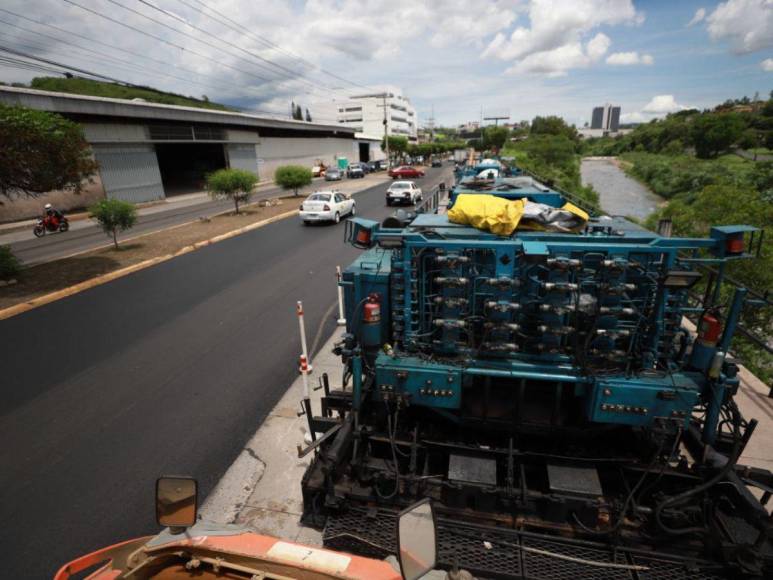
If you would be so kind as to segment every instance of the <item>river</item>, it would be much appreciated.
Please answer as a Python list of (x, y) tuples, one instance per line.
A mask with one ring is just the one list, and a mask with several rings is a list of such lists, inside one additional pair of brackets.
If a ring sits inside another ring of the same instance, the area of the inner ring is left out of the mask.
[(593, 157), (583, 159), (581, 165), (581, 176), (583, 185), (592, 185), (599, 194), (601, 205), (604, 211), (612, 215), (618, 215), (631, 216), (641, 220), (645, 219), (664, 202), (662, 198), (637, 181), (631, 178), (621, 169), (616, 164), (614, 158)]

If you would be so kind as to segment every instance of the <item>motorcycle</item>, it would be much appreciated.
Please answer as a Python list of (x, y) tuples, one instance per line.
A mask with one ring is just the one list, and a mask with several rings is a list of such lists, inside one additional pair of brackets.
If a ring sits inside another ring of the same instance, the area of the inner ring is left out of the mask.
[(34, 235), (39, 238), (43, 236), (48, 232), (54, 233), (55, 232), (66, 232), (69, 228), (69, 223), (66, 217), (62, 216), (60, 219), (56, 216), (45, 216), (37, 219), (37, 223), (33, 229)]

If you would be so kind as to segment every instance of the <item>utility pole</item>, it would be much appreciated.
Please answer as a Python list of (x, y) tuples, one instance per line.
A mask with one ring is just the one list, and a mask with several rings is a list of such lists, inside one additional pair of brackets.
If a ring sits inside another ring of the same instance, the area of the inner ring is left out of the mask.
[(385, 91), (382, 95), (383, 102), (384, 116), (383, 121), (384, 131), (385, 151), (387, 159), (387, 170), (391, 169), (390, 152), (389, 145), (388, 128), (387, 111), (386, 98), (387, 94)]

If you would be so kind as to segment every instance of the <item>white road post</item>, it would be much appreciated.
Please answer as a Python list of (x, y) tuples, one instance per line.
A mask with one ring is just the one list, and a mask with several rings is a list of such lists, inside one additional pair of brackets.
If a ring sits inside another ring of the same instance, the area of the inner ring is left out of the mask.
[(304, 394), (304, 400), (309, 401), (310, 399), (310, 391), (308, 379), (309, 365), (307, 364), (307, 360), (304, 355), (300, 355), (300, 371), (302, 375), (303, 386)]
[(339, 316), (337, 322), (337, 326), (342, 326), (346, 325), (346, 321), (344, 313), (343, 294), (343, 289), (341, 285), (342, 277), (341, 267), (336, 265), (337, 281), (338, 304)]
[(302, 302), (298, 300), (296, 307), (296, 312), (298, 317), (301, 341), (302, 351), (301, 356), (305, 357), (305, 358), (308, 363), (307, 368), (310, 373), (313, 369), (312, 365), (309, 361), (305, 332), (304, 315)]

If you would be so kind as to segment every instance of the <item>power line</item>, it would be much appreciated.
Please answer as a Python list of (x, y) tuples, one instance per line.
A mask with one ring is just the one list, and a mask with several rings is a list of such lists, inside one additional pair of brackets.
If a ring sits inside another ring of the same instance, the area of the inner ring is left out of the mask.
[(57, 66), (66, 70), (72, 71), (91, 76), (112, 82), (123, 84), (128, 86), (139, 87), (137, 86), (115, 78), (86, 70), (81, 68), (68, 65), (26, 53), (1, 45), (0, 46), (0, 51), (2, 51), (19, 56), (51, 65)]
[[(247, 50), (235, 44), (218, 37), (218, 40), (222, 43), (235, 48), (247, 54), (280, 70), (290, 79), (295, 79), (299, 76), (298, 72), (288, 68)], [(179, 16), (172, 13), (145, 0), (137, 0), (141, 3), (161, 13), (178, 21), (191, 28), (209, 36), (213, 36), (209, 31), (194, 25)], [(168, 26), (154, 19), (150, 19), (153, 21), (172, 30), (181, 34), (186, 34), (174, 28)], [(126, 9), (141, 15), (147, 18), (151, 18), (143, 14), (125, 7)], [(124, 6), (113, 0), (107, 0), (113, 3)], [(191, 37), (201, 42), (202, 41), (192, 35)]]
[[(12, 23), (0, 18), (0, 22), (17, 29), (54, 40), (64, 45), (73, 47), (85, 52), (94, 54), (103, 59), (107, 59), (133, 67), (132, 69), (123, 68), (132, 72), (137, 73), (149, 74), (163, 78), (173, 78), (187, 83), (201, 86), (207, 88), (217, 89), (219, 87), (173, 75), (168, 72), (141, 66), (129, 61), (110, 55), (104, 54), (84, 46), (74, 43), (40, 32), (29, 29)], [(91, 58), (93, 61), (93, 57), (85, 57), (81, 56), (81, 58)], [(40, 46), (32, 48), (40, 50)], [(112, 63), (111, 66), (121, 66)], [(43, 49), (47, 48), (44, 45)]]
[(270, 84), (272, 81), (266, 78), (222, 62), (218, 60), (184, 47), (180, 45), (120, 21), (90, 8), (81, 5), (71, 0), (62, 0), (65, 2), (102, 18), (151, 38), (178, 49), (187, 52), (216, 64), (256, 78)]
[(353, 86), (369, 90), (371, 90), (371, 88), (349, 80), (323, 68), (316, 64), (286, 49), (266, 38), (254, 33), (242, 25), (215, 9), (205, 4), (200, 0), (193, 0), (208, 11), (213, 13), (232, 24), (229, 24), (210, 15), (205, 13), (202, 9), (194, 7), (185, 0), (176, 0), (179, 2), (220, 23), (234, 31), (239, 32), (257, 40), (265, 46), (276, 50), (295, 60), (305, 63), (323, 73)]
[[(0, 11), (10, 14), (20, 19), (61, 32), (70, 36), (74, 36), (82, 39), (111, 49), (166, 66), (172, 66), (180, 71), (187, 72), (199, 76), (204, 76), (196, 71), (177, 65), (172, 65), (167, 61), (160, 60), (100, 41), (82, 34), (29, 18), (0, 7)], [(54, 37), (49, 37), (66, 44), (68, 42)], [(16, 24), (12, 25), (24, 30), (24, 29)], [(32, 31), (36, 34), (44, 35), (43, 33)], [(210, 86), (213, 88), (219, 88), (212, 85)]]
[[(106, 0), (109, 2), (150, 21), (200, 43), (220, 51), (224, 54), (237, 58), (253, 66), (258, 66), (265, 70), (265, 65), (256, 64), (238, 55), (228, 51), (206, 40), (200, 38), (162, 22), (143, 13), (127, 6), (115, 0)], [(235, 48), (259, 60), (271, 63), (265, 59), (230, 42), (222, 39), (216, 39), (222, 43)], [(290, 70), (290, 74), (285, 73), (289, 80), (297, 80), (307, 83), (313, 88), (317, 89), (317, 86), (296, 75), (298, 74)], [(163, 13), (168, 14), (163, 10), (148, 3), (143, 0), (138, 0), (146, 5)], [(209, 32), (193, 25), (189, 24), (187, 25), (211, 37)], [(278, 74), (273, 71), (267, 71), (271, 74)], [(273, 79), (266, 82), (272, 82), (279, 79)], [(327, 87), (321, 87), (329, 90)]]

